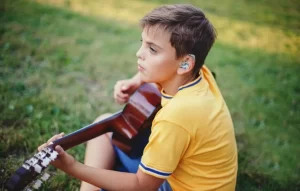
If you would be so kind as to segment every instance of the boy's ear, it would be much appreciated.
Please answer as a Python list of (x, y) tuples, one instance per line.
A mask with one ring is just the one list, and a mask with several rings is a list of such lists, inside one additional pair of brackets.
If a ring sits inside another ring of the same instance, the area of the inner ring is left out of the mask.
[(191, 54), (189, 54), (185, 56), (180, 60), (182, 60), (179, 64), (177, 71), (177, 74), (182, 75), (188, 73), (193, 70), (195, 63), (195, 56)]

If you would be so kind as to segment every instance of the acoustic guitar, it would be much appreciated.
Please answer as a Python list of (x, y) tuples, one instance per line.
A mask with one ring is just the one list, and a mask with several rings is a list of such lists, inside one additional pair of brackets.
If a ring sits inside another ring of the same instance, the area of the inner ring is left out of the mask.
[(22, 166), (18, 168), (8, 181), (6, 186), (9, 191), (16, 191), (23, 190), (30, 191), (33, 189), (39, 189), (43, 182), (47, 181), (49, 179), (50, 175), (46, 173), (42, 175), (42, 172), (48, 167), (49, 163), (55, 160), (58, 154), (54, 149), (56, 145), (60, 145), (65, 150), (85, 142), (108, 132), (113, 132), (113, 143), (126, 153), (130, 152), (133, 145), (137, 143), (133, 139), (145, 129), (150, 129), (152, 121), (155, 115), (160, 108), (161, 95), (155, 84), (143, 84), (140, 88), (136, 90), (130, 98), (123, 110), (116, 113), (110, 117), (101, 121), (91, 124), (65, 136), (55, 141), (50, 145), (34, 155), (34, 156), (24, 162)]

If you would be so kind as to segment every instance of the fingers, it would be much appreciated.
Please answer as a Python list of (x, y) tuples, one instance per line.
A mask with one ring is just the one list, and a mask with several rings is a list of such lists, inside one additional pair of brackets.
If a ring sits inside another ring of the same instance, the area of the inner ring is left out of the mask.
[(47, 146), (47, 143), (46, 143), (42, 144), (42, 145), (38, 147), (38, 151), (40, 151)]
[(127, 102), (129, 98), (129, 94), (130, 93), (126, 92), (129, 88), (129, 86), (126, 82), (126, 80), (121, 80), (123, 81), (118, 81), (115, 86), (114, 89), (114, 98), (117, 103), (122, 104)]
[(129, 95), (117, 95), (115, 99), (116, 102), (120, 104), (122, 104), (127, 102), (129, 98)]
[(46, 142), (49, 144), (54, 141), (58, 139), (63, 137), (64, 133), (62, 131), (62, 133), (55, 135)]
[(129, 97), (129, 95), (127, 94), (122, 93), (118, 93), (117, 95), (116, 93), (116, 98), (121, 99), (128, 99)]
[(130, 84), (129, 83), (128, 84), (129, 80), (121, 80), (117, 82), (115, 86), (115, 89), (117, 89), (124, 92), (125, 91), (126, 91), (130, 88)]
[(128, 102), (129, 98), (129, 95), (123, 94), (117, 94), (114, 98), (117, 103), (120, 104), (124, 104), (124, 103)]
[(38, 151), (40, 151), (44, 148), (53, 143), (53, 141), (57, 140), (58, 139), (63, 137), (64, 135), (63, 131), (62, 133), (55, 135), (49, 139), (46, 143), (43, 144), (38, 147)]
[(123, 91), (123, 92), (128, 90), (129, 88), (129, 87), (126, 83), (122, 83), (124, 84), (121, 84), (121, 91)]
[(55, 148), (55, 149), (58, 153), (61, 157), (64, 153), (64, 152), (63, 148), (59, 145), (58, 144)]

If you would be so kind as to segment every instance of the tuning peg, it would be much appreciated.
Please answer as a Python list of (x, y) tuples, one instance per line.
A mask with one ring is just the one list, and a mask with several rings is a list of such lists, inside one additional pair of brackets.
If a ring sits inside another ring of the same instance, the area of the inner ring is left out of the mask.
[(34, 155), (35, 157), (41, 160), (46, 156), (46, 152), (44, 152), (43, 150)]
[(45, 157), (46, 158), (42, 159), (42, 163), (40, 164), (44, 167), (47, 167), (51, 161), (49, 158)]
[(33, 166), (38, 163), (38, 159), (37, 159), (33, 157), (31, 158), (24, 163), (26, 163), (31, 166)]
[(56, 151), (53, 151), (51, 154), (51, 156), (49, 158), (53, 161), (57, 158), (58, 154)]
[(34, 184), (32, 187), (35, 189), (39, 189), (43, 182), (42, 181), (38, 179)]
[(27, 164), (25, 163), (21, 166), (27, 170), (31, 169), (30, 168), (30, 165)]
[(50, 176), (48, 173), (44, 173), (41, 178), (41, 180), (45, 181), (44, 182), (48, 180)]
[(50, 159), (53, 161), (57, 158), (58, 154), (55, 150), (50, 149), (50, 148), (47, 147), (42, 150), (47, 153)]
[(40, 165), (36, 164), (32, 167), (34, 167), (35, 172), (40, 173), (41, 173), (41, 172), (43, 169)]
[[(41, 177), (40, 179), (36, 180), (37, 181), (33, 184), (32, 188), (37, 189), (39, 189), (43, 183), (44, 182), (45, 182), (49, 179), (50, 175), (48, 173), (44, 173)], [(27, 191), (33, 191), (28, 188), (26, 190)]]

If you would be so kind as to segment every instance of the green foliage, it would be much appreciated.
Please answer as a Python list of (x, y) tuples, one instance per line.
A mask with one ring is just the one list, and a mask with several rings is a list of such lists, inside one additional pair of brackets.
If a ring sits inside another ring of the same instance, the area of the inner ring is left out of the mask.
[[(109, 12), (105, 12), (107, 18), (96, 11), (89, 14), (73, 9), (74, 4), (94, 10), (96, 1), (88, 1), (82, 5), (79, 0), (69, 1), (57, 1), (60, 8), (35, 2), (14, 0), (5, 2), (4, 11), (0, 11), (0, 161), (0, 189), (3, 189), (4, 181), (21, 165), (23, 160), (33, 155), (38, 146), (54, 134), (61, 132), (69, 133), (90, 123), (101, 113), (114, 112), (122, 108), (113, 102), (112, 94), (114, 84), (117, 80), (131, 77), (136, 71), (136, 60), (135, 53), (139, 46), (140, 32), (136, 23), (116, 15), (116, 19), (109, 17)], [(234, 121), (239, 150), (239, 173), (237, 190), (300, 190), (300, 164), (298, 160), (300, 153), (299, 140), (300, 92), (299, 83), (300, 61), (298, 57), (300, 52), (299, 19), (299, 5), (294, 1), (245, 1), (213, 1), (185, 1), (199, 6), (209, 14), (216, 23), (219, 35), (229, 26), (222, 26), (221, 19), (226, 23), (239, 23), (236, 27), (245, 26), (247, 32), (234, 28), (224, 35), (220, 37), (207, 59), (206, 63), (217, 75), (217, 80), (229, 107)], [(43, 190), (76, 190), (81, 182), (51, 167), (49, 172), (55, 175), (48, 184), (44, 186)], [(162, 3), (173, 3), (177, 1), (136, 1), (131, 2), (131, 7), (139, 7), (133, 14), (144, 14), (154, 7)], [(112, 10), (126, 10), (131, 8), (119, 0), (114, 0), (106, 5)], [(71, 154), (82, 162), (84, 155), (84, 144), (70, 150)], [(261, 35), (256, 31), (270, 31), (282, 38), (268, 40), (268, 36)], [(254, 37), (266, 43), (258, 43), (257, 48), (251, 44)], [(237, 41), (225, 41), (232, 38)]]

